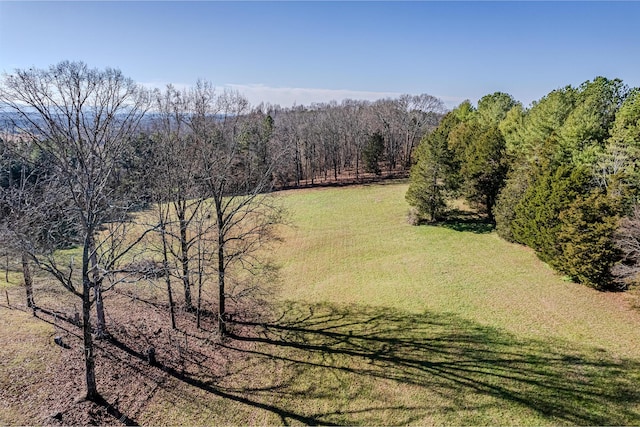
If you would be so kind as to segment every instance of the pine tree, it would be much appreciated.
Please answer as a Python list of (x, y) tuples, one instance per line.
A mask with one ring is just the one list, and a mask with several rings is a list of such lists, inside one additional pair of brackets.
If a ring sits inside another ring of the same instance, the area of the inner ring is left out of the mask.
[(448, 149), (448, 138), (450, 131), (459, 121), (453, 113), (448, 113), (437, 129), (424, 137), (416, 150), (415, 157), (416, 162), (412, 167), (410, 173), (410, 184), (406, 195), (406, 199), (410, 205), (416, 208), (420, 217), (424, 217), (431, 222), (441, 219), (446, 209), (446, 194), (456, 186), (456, 177), (457, 165), (455, 164), (453, 152)]
[(548, 171), (540, 175), (524, 194), (523, 198), (516, 207), (512, 228), (515, 241), (527, 245), (535, 250), (539, 258), (548, 263), (553, 267), (557, 267), (562, 251), (558, 239), (558, 234), (561, 225), (560, 218), (560, 213), (567, 208), (578, 196), (587, 192), (591, 181), (591, 176), (585, 168), (574, 169), (568, 166), (564, 166), (554, 171)]
[(557, 262), (559, 270), (570, 276), (576, 281), (598, 289), (606, 289), (612, 285), (612, 268), (620, 258), (621, 254), (614, 241), (614, 235), (619, 221), (617, 204), (600, 191), (596, 190), (586, 196), (580, 196), (564, 211), (559, 214), (560, 224), (558, 235), (558, 241), (562, 252)]
[(381, 169), (379, 164), (382, 159), (384, 151), (384, 139), (381, 133), (375, 132), (369, 139), (363, 150), (363, 156), (365, 163), (365, 172), (374, 173), (377, 175), (381, 175)]
[(469, 142), (465, 150), (465, 155), (461, 170), (461, 174), (465, 181), (466, 196), (468, 200), (483, 206), (490, 221), (494, 222), (494, 215), (493, 210), (499, 191), (503, 187), (508, 169), (508, 165), (505, 154), (505, 142), (497, 126), (492, 126), (475, 135)]

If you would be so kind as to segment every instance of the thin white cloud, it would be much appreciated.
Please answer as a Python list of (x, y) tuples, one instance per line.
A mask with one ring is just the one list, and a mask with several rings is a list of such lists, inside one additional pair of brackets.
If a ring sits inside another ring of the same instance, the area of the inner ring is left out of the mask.
[[(345, 99), (349, 99), (373, 101), (386, 98), (396, 98), (403, 94), (399, 92), (365, 91), (342, 89), (303, 88), (287, 87), (272, 87), (262, 84), (238, 84), (232, 83), (217, 87), (221, 89), (228, 89), (235, 90), (246, 97), (253, 106), (263, 103), (267, 103), (284, 107), (290, 107), (294, 105), (310, 105), (314, 103), (324, 103), (332, 101), (340, 102)], [(433, 95), (441, 99), (449, 109), (458, 105), (467, 98)], [(148, 89), (165, 89), (169, 82), (157, 81), (139, 83)], [(174, 87), (180, 90), (189, 89), (192, 85), (184, 83), (171, 83)]]
[(361, 91), (342, 89), (297, 88), (283, 87), (271, 87), (261, 84), (227, 84), (226, 87), (236, 90), (245, 96), (254, 105), (262, 102), (276, 104), (285, 107), (289, 107), (295, 105), (308, 105), (314, 103), (320, 103), (332, 101), (340, 102), (345, 99), (352, 99), (373, 101), (384, 98), (394, 98), (400, 96), (400, 93), (390, 92)]
[[(278, 87), (271, 87), (261, 84), (227, 84), (225, 87), (236, 90), (245, 96), (253, 106), (261, 102), (277, 104), (283, 107), (289, 107), (295, 105), (309, 105), (313, 103), (319, 103), (333, 101), (339, 102), (345, 99), (352, 99), (373, 101), (386, 98), (396, 98), (404, 93), (394, 92), (362, 91), (343, 89), (300, 88)], [(451, 96), (442, 96), (435, 94), (430, 94), (441, 99), (448, 108), (454, 108), (467, 98)]]

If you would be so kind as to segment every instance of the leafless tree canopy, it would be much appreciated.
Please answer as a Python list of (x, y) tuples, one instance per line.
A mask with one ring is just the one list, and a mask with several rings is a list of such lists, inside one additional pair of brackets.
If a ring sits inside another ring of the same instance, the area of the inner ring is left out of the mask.
[[(68, 203), (60, 220), (77, 226), (78, 239), (83, 246), (80, 281), (75, 276), (73, 262), (67, 266), (60, 266), (51, 252), (45, 253), (35, 250), (37, 245), (22, 246), (40, 266), (51, 274), (68, 290), (82, 299), (86, 373), (87, 397), (93, 399), (98, 396), (95, 380), (94, 359), (90, 311), (93, 301), (97, 303), (99, 331), (105, 325), (101, 304), (101, 295), (104, 282), (112, 277), (122, 256), (131, 248), (131, 243), (124, 243), (127, 210), (126, 201), (115, 198), (117, 193), (111, 184), (114, 171), (148, 107), (148, 96), (139, 86), (115, 69), (98, 70), (89, 68), (85, 63), (67, 61), (43, 70), (39, 69), (19, 70), (4, 77), (0, 92), (0, 101), (11, 114), (10, 119), (13, 133), (35, 145), (36, 149), (46, 157), (56, 186), (40, 192), (45, 199), (51, 195)], [(103, 233), (101, 228), (108, 222), (116, 224)], [(41, 206), (48, 206), (41, 198), (37, 203)], [(21, 218), (31, 213), (23, 210)]]
[(200, 322), (202, 288), (211, 282), (217, 283), (218, 314), (220, 335), (224, 335), (227, 310), (226, 300), (247, 291), (248, 287), (239, 286), (238, 278), (263, 263), (256, 262), (255, 255), (273, 236), (272, 229), (281, 219), (279, 208), (270, 194), (279, 157), (287, 151), (268, 152), (273, 120), (262, 113), (250, 110), (248, 102), (236, 92), (227, 91), (217, 94), (210, 83), (201, 81), (189, 91), (178, 91), (170, 85), (164, 92), (156, 92), (156, 105), (157, 117), (152, 127), (154, 144), (153, 171), (158, 176), (154, 179), (153, 192), (157, 203), (154, 208), (159, 219), (162, 245), (155, 250), (162, 254), (167, 292), (174, 324), (174, 299), (172, 281), (177, 280), (182, 286), (186, 310), (196, 310)]
[(385, 99), (374, 102), (346, 100), (341, 103), (314, 104), (308, 107), (300, 106), (286, 109), (272, 108), (268, 112), (274, 119), (274, 135), (271, 143), (275, 149), (286, 149), (287, 154), (276, 171), (276, 185), (297, 187), (302, 184), (341, 178), (359, 179), (364, 173), (363, 152), (368, 138), (377, 133), (382, 134), (385, 144), (382, 168), (390, 172), (405, 172), (411, 167), (413, 150), (425, 133), (434, 129), (446, 110), (441, 100), (426, 94), (416, 96), (404, 95), (396, 99)]
[[(445, 110), (441, 101), (428, 95), (406, 96), (371, 103), (351, 100), (286, 109), (262, 105), (252, 109), (245, 97), (234, 91), (217, 92), (209, 82), (201, 81), (187, 91), (169, 87), (151, 94), (114, 69), (95, 70), (83, 63), (66, 61), (46, 69), (19, 70), (3, 76), (0, 93), (7, 138), (3, 138), (0, 177), (2, 181), (0, 235), (21, 255), (26, 284), (31, 261), (50, 274), (67, 290), (82, 299), (82, 319), (85, 354), (87, 398), (97, 398), (92, 332), (91, 309), (96, 307), (96, 336), (108, 336), (102, 294), (119, 283), (142, 278), (163, 279), (169, 301), (172, 326), (176, 328), (175, 311), (181, 299), (187, 311), (196, 311), (199, 327), (203, 289), (216, 288), (217, 324), (220, 335), (224, 337), (234, 302), (260, 289), (260, 282), (269, 278), (272, 270), (263, 257), (265, 246), (276, 240), (275, 227), (284, 221), (284, 212), (270, 192), (275, 188), (347, 178), (358, 180), (364, 173), (363, 152), (372, 134), (383, 135), (384, 151), (380, 166), (390, 173), (409, 170), (413, 149), (423, 135), (435, 127)], [(55, 250), (75, 243), (82, 248), (81, 261), (61, 262)], [(131, 215), (142, 199), (147, 202), (153, 215)], [(27, 303), (33, 304), (33, 292), (27, 288)], [(177, 283), (182, 292), (180, 299), (173, 286)]]

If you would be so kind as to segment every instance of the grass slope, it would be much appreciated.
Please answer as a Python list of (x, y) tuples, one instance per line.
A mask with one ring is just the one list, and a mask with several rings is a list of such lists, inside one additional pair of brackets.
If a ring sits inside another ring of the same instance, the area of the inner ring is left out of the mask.
[[(640, 425), (640, 315), (632, 293), (601, 293), (565, 281), (539, 261), (529, 249), (505, 242), (479, 228), (449, 223), (448, 227), (412, 226), (406, 222), (405, 183), (284, 192), (280, 195), (290, 211), (292, 226), (282, 228), (284, 241), (272, 255), (280, 265), (281, 281), (277, 284), (270, 314), (258, 320), (239, 311), (234, 338), (215, 345), (210, 340), (213, 332), (170, 331), (161, 293), (150, 303), (116, 294), (104, 302), (117, 327), (111, 330), (121, 342), (120, 346), (101, 345), (98, 383), (106, 388), (109, 402), (120, 401), (119, 412), (143, 425), (323, 425)], [(12, 383), (16, 364), (41, 359), (48, 351), (59, 359), (64, 353), (47, 343), (47, 327), (29, 315), (0, 307), (0, 357), (11, 362), (2, 372), (3, 386)], [(162, 350), (160, 340), (166, 336), (183, 347), (166, 347), (172, 358), (159, 351), (160, 368), (147, 367), (139, 357), (150, 343)], [(10, 338), (18, 324), (25, 335), (33, 330), (33, 344), (39, 359)], [(11, 424), (22, 423), (17, 400), (0, 410), (0, 422)], [(128, 379), (128, 389), (118, 390), (116, 377)], [(11, 300), (20, 299), (21, 289), (10, 287)], [(81, 354), (81, 345), (69, 337), (73, 352)], [(41, 362), (24, 365), (42, 374)], [(56, 295), (61, 311), (66, 303)]]
[(634, 295), (598, 292), (564, 280), (539, 260), (529, 248), (503, 241), (494, 233), (459, 232), (454, 223), (447, 226), (411, 226), (405, 220), (408, 208), (404, 198), (406, 184), (396, 184), (336, 190), (319, 189), (302, 193), (291, 193), (285, 198), (297, 226), (288, 232), (279, 254), (282, 260), (283, 295), (290, 299), (311, 302), (325, 301), (340, 304), (350, 303), (390, 307), (416, 314), (427, 312), (451, 313), (486, 326), (494, 327), (529, 338), (542, 339), (552, 337), (613, 350), (620, 356), (639, 356), (638, 311), (631, 308), (629, 302)]
[[(220, 422), (218, 411), (231, 405), (228, 422), (255, 424), (313, 424), (428, 425), (439, 424), (468, 425), (637, 425), (640, 421), (640, 394), (637, 387), (640, 376), (640, 317), (625, 294), (605, 294), (567, 282), (541, 263), (529, 249), (502, 241), (493, 233), (461, 232), (456, 223), (445, 227), (412, 227), (406, 222), (405, 183), (337, 189), (316, 189), (282, 194), (294, 226), (284, 229), (285, 241), (274, 256), (281, 262), (278, 309), (270, 322), (244, 325), (249, 326), (224, 348), (244, 358), (209, 394), (182, 396), (189, 408), (209, 408), (191, 420), (208, 423)], [(162, 418), (150, 417), (149, 422), (181, 423), (182, 411), (173, 412), (161, 401)], [(211, 394), (238, 392), (244, 401), (224, 399), (212, 405)], [(249, 352), (239, 346), (248, 342), (256, 346)]]

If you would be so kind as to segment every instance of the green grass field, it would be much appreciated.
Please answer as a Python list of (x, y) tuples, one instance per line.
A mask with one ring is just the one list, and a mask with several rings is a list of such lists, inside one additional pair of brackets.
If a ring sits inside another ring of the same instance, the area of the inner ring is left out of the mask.
[[(406, 220), (408, 207), (404, 199), (405, 183), (348, 188), (295, 191), (282, 194), (294, 225), (283, 230), (285, 240), (274, 255), (281, 266), (274, 320), (250, 335), (228, 343), (225, 350), (236, 351), (241, 362), (234, 362), (229, 374), (205, 391), (180, 393), (181, 404), (169, 404), (167, 396), (158, 399), (141, 421), (150, 423), (400, 425), (636, 425), (640, 424), (640, 313), (632, 305), (632, 294), (605, 294), (565, 281), (540, 261), (529, 249), (502, 241), (493, 233), (463, 232), (460, 227), (410, 226)], [(256, 344), (251, 352), (242, 351), (237, 342), (244, 340)]]
[(530, 249), (503, 241), (494, 233), (459, 232), (455, 226), (410, 226), (406, 220), (409, 207), (404, 200), (406, 185), (396, 184), (343, 189), (319, 189), (301, 193), (291, 192), (285, 198), (296, 227), (288, 231), (279, 253), (282, 264), (283, 298), (313, 303), (354, 304), (390, 308), (413, 314), (432, 312), (456, 315), (484, 326), (495, 327), (523, 338), (544, 339), (554, 338), (614, 351), (617, 356), (640, 356), (639, 311), (628, 308), (629, 295), (599, 292), (568, 282), (539, 260)]
[(323, 425), (640, 425), (640, 315), (636, 289), (626, 293), (602, 293), (564, 280), (536, 258), (532, 250), (505, 242), (484, 228), (452, 223), (445, 226), (411, 226), (406, 219), (409, 207), (404, 200), (405, 182), (380, 185), (293, 191), (278, 194), (289, 211), (291, 224), (282, 228), (283, 241), (271, 255), (279, 268), (280, 280), (273, 284), (272, 313), (262, 322), (238, 325), (238, 336), (217, 346), (217, 367), (205, 366), (185, 379), (173, 374), (155, 383), (145, 376), (144, 385), (153, 389), (143, 407), (128, 415), (142, 425)]

